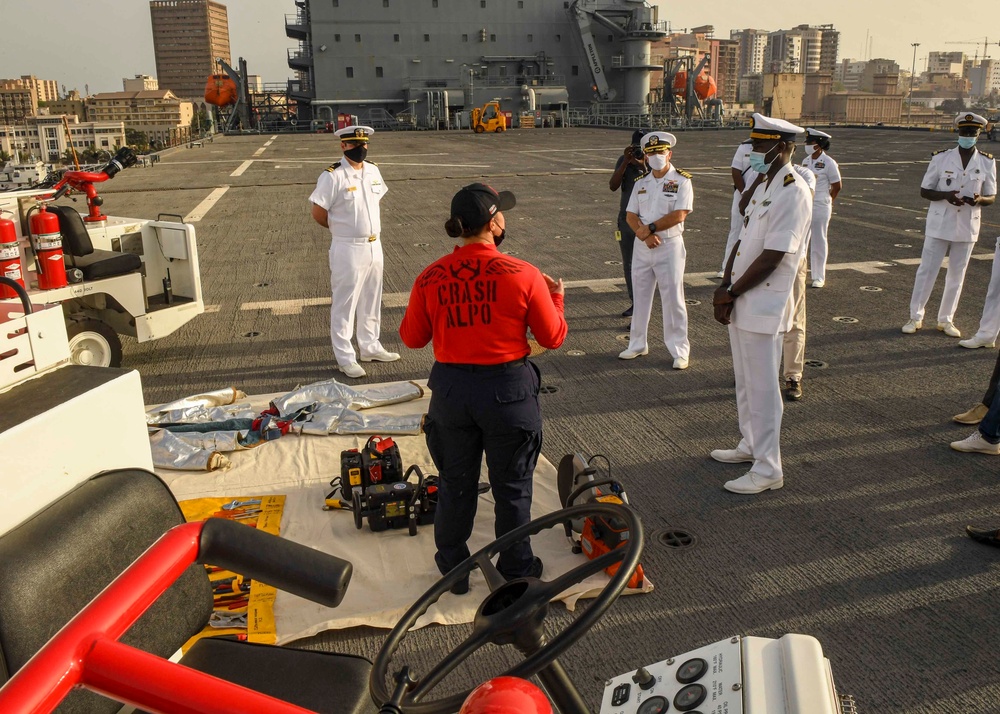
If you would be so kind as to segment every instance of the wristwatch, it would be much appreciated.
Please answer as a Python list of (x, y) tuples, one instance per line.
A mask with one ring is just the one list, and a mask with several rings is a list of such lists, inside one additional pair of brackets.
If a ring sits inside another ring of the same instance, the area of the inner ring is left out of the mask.
[(735, 298), (734, 299), (738, 297), (738, 294), (734, 293), (732, 288), (733, 288), (732, 284), (731, 284), (727, 286), (726, 291), (730, 296), (730, 297)]
[(647, 224), (647, 228), (649, 229), (650, 233), (656, 233), (657, 228), (656, 230), (655, 222), (650, 222), (652, 223)]

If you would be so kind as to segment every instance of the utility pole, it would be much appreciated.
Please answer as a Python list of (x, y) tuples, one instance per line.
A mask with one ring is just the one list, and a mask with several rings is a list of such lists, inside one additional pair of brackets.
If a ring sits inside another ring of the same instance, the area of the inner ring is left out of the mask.
[(912, 97), (915, 69), (916, 51), (920, 44), (921, 43), (911, 43), (913, 50), (913, 58), (911, 68), (910, 84), (909, 89), (907, 109), (907, 126), (910, 126), (910, 121), (912, 106)]

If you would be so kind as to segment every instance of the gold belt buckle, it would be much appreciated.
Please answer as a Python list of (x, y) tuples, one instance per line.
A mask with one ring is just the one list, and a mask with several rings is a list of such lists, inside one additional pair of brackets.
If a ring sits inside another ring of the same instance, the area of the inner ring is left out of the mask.
[(368, 238), (368, 242), (375, 242), (377, 239), (376, 235), (370, 235)]

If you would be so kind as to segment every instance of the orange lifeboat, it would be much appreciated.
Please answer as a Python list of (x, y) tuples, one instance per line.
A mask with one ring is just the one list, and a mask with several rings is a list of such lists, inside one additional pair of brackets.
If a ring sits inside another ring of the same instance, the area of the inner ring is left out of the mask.
[(674, 94), (684, 94), (686, 90), (687, 75), (686, 71), (676, 72), (673, 81), (673, 90)]
[(204, 97), (207, 103), (217, 106), (226, 106), (236, 103), (238, 96), (237, 88), (235, 83), (231, 78), (224, 74), (213, 74), (208, 79), (206, 85)]
[(702, 74), (695, 79), (694, 86), (695, 92), (699, 99), (706, 100), (714, 97), (717, 93), (717, 86), (716, 82), (712, 76), (706, 74)]

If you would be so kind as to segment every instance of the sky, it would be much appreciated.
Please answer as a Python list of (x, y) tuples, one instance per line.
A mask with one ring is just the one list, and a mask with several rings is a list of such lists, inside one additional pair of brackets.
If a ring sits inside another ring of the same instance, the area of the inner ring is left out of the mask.
[[(841, 32), (839, 57), (859, 59), (886, 57), (895, 60), (908, 71), (914, 58), (911, 43), (918, 42), (916, 66), (921, 71), (928, 51), (963, 51), (973, 55), (976, 46), (944, 44), (949, 41), (979, 41), (992, 30), (990, 56), (1000, 59), (1000, 23), (982, 24), (989, 14), (969, 6), (949, 13), (941, 3), (930, 0), (842, 0), (825, 4), (801, 2), (734, 2), (730, 0), (703, 0), (699, 2), (658, 2), (661, 21), (668, 21), (675, 31), (702, 25), (714, 25), (717, 38), (728, 38), (729, 29), (757, 28), (769, 30), (788, 29), (800, 24), (832, 24)], [(31, 74), (85, 92), (120, 91), (122, 78), (142, 74), (156, 75), (147, 0), (0, 0), (0, 13), (4, 30), (0, 39), (0, 79)], [(262, 76), (265, 82), (282, 82), (290, 76), (285, 51), (296, 44), (284, 34), (284, 15), (296, 12), (293, 0), (222, 0), (228, 7), (233, 63), (241, 56), (247, 60), (249, 73)], [(866, 39), (870, 39), (871, 55), (867, 50)]]

